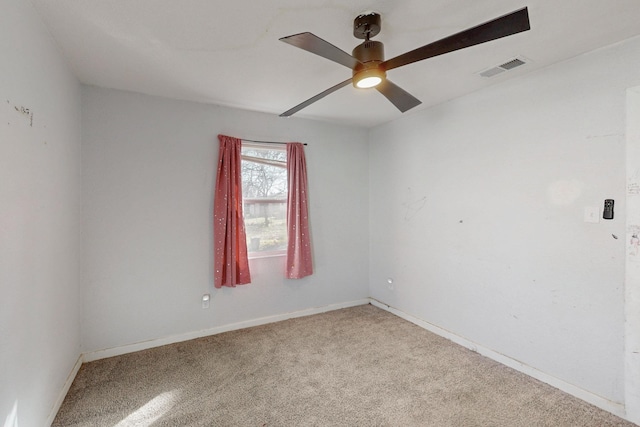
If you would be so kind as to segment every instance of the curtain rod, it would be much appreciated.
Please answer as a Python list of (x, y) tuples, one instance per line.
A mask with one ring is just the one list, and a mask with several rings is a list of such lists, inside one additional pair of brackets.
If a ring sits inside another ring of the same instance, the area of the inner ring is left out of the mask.
[[(243, 139), (240, 140), (244, 141), (257, 143), (272, 144), (279, 144), (284, 145), (288, 143), (284, 142), (266, 141), (253, 140), (241, 138)], [(303, 143), (304, 146), (307, 146), (307, 143)]]

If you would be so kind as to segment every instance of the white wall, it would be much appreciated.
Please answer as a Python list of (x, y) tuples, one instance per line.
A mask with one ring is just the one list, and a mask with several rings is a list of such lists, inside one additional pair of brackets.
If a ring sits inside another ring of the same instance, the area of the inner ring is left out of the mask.
[[(636, 38), (544, 69), (371, 130), (370, 171), (370, 295), (398, 309), (613, 402), (624, 402), (625, 144), (625, 89), (640, 84), (640, 39)], [(584, 223), (584, 207), (602, 207), (605, 198), (616, 199), (616, 218), (611, 221)], [(388, 290), (387, 277), (395, 279), (395, 290)]]
[[(370, 295), (394, 307), (612, 401), (624, 402), (624, 344), (625, 178), (625, 88), (640, 85), (640, 38), (568, 61), (374, 129), (369, 134), (360, 129), (159, 98), (92, 87), (82, 88), (83, 128), (82, 192), (80, 188), (80, 89), (28, 1), (7, 0), (0, 15), (0, 172), (0, 408), (0, 421), (6, 426), (43, 426), (80, 352), (115, 347), (313, 307), (362, 299)], [(282, 279), (282, 257), (251, 261), (253, 284), (230, 289), (212, 289), (211, 215), (218, 132), (255, 139), (299, 140), (307, 143), (316, 275), (295, 282)], [(616, 198), (616, 219), (595, 224), (582, 222), (585, 206), (601, 207), (604, 198)], [(212, 293), (211, 309), (200, 309), (201, 294)], [(79, 290), (79, 223), (84, 236)], [(394, 278), (394, 291), (387, 289), (387, 277)]]
[[(81, 320), (84, 351), (93, 351), (192, 332), (253, 319), (366, 298), (368, 294), (368, 179), (367, 134), (364, 130), (299, 119), (283, 119), (276, 116), (93, 87), (83, 87), (83, 246), (82, 273), (84, 312)], [(316, 274), (301, 280), (283, 279), (284, 261), (282, 257), (250, 261), (253, 284), (215, 290), (212, 285), (212, 225), (213, 191), (217, 161), (219, 133), (252, 139), (305, 142), (310, 186), (311, 224)], [(211, 292), (211, 308), (201, 309), (201, 295)]]
[(44, 426), (80, 354), (78, 279), (80, 204), (80, 85), (70, 72), (47, 31), (29, 2), (22, 0), (2, 1), (0, 19), (0, 211), (0, 425), (15, 427)]
[(639, 86), (627, 90), (627, 148), (626, 152), (627, 188), (627, 226), (625, 238), (626, 244), (625, 313), (625, 393), (626, 411), (628, 419), (640, 425), (640, 252), (637, 238), (640, 232), (640, 90)]

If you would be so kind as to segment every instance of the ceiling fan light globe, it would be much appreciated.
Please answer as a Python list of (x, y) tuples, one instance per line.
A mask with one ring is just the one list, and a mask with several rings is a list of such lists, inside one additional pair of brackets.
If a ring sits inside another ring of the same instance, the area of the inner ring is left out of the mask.
[(376, 86), (382, 82), (382, 78), (377, 76), (370, 76), (362, 79), (356, 82), (356, 86), (363, 89), (368, 88), (372, 88)]
[(364, 65), (364, 66), (369, 68), (359, 69), (355, 69), (353, 75), (353, 83), (354, 87), (361, 89), (371, 88), (375, 87), (384, 81), (386, 74), (384, 71), (377, 67), (377, 64), (373, 63), (369, 63)]

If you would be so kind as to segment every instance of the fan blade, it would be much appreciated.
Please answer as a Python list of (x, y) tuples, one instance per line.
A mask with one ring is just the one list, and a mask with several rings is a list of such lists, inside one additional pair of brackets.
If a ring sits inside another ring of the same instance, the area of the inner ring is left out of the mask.
[(310, 52), (343, 65), (351, 69), (355, 68), (360, 63), (357, 59), (335, 46), (309, 32), (307, 32), (280, 38), (279, 40)]
[(403, 113), (421, 104), (421, 101), (387, 79), (386, 79), (375, 88), (383, 95)]
[(524, 8), (445, 38), (392, 58), (380, 64), (386, 71), (395, 68), (454, 51), (512, 35), (521, 32), (529, 30), (530, 26), (527, 8)]
[(292, 108), (281, 114), (280, 113), (280, 117), (288, 117), (317, 101), (341, 88), (351, 83), (352, 79), (350, 78), (328, 89)]

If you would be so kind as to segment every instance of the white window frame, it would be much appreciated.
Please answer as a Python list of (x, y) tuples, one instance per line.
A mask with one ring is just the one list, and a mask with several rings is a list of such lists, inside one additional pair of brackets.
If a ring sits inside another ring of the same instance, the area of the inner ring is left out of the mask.
[[(247, 202), (260, 203), (284, 203), (285, 207), (285, 238), (288, 240), (286, 232), (286, 208), (287, 198), (283, 199), (277, 198), (245, 198), (243, 194), (242, 203), (243, 201), (243, 215), (245, 215), (245, 230), (248, 238), (252, 237), (247, 232), (245, 208)], [(252, 251), (249, 244), (247, 248), (248, 258), (251, 259), (286, 256), (286, 249), (263, 251)], [(286, 160), (282, 161), (265, 159), (253, 157), (241, 153), (241, 162), (248, 161), (278, 167), (287, 168)], [(287, 153), (285, 145), (253, 143), (245, 143), (243, 140), (242, 148), (263, 150), (280, 151)]]

